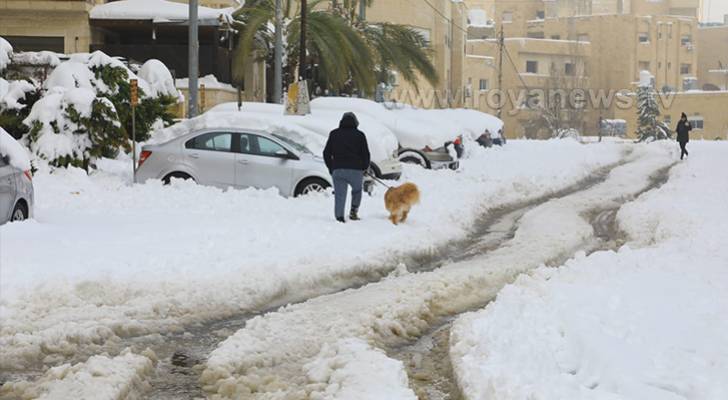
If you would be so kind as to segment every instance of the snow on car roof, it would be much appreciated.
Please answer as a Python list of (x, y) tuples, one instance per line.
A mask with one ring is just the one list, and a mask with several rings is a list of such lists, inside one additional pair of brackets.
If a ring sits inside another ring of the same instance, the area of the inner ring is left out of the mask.
[(453, 140), (458, 136), (457, 127), (444, 124), (433, 125), (426, 121), (389, 110), (384, 104), (365, 99), (338, 97), (321, 97), (311, 101), (312, 110), (327, 110), (350, 111), (360, 114), (366, 114), (388, 127), (397, 137), (401, 146), (406, 148), (421, 149), (426, 147), (439, 148), (449, 141)]
[[(338, 127), (342, 115), (340, 111), (320, 110), (313, 110), (312, 114), (302, 116), (284, 115), (283, 106), (278, 104), (251, 102), (243, 102), (240, 112), (254, 115), (259, 114), (266, 116), (276, 116), (314, 132), (326, 139), (331, 131)], [(366, 134), (372, 159), (375, 163), (391, 158), (393, 153), (398, 149), (398, 139), (389, 128), (368, 115), (359, 115), (360, 129)], [(219, 104), (207, 112), (238, 112), (237, 102)]]
[(160, 144), (177, 138), (194, 131), (203, 129), (232, 128), (244, 129), (281, 135), (305, 146), (315, 154), (321, 154), (325, 145), (325, 138), (318, 134), (289, 121), (263, 114), (257, 114), (233, 112), (208, 112), (198, 117), (186, 120), (167, 128), (154, 132), (148, 144)]
[(31, 169), (30, 160), (27, 150), (19, 143), (7, 132), (0, 126), (0, 154), (9, 157), (10, 165), (21, 170), (26, 171)]

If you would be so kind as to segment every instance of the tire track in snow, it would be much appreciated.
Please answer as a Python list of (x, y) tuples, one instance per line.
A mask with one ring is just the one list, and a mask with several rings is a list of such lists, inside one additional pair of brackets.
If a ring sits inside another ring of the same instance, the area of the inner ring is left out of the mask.
[(542, 205), (526, 213), (521, 219), (518, 230), (512, 239), (483, 258), (445, 266), (434, 271), (391, 278), (359, 289), (316, 298), (252, 320), (211, 354), (201, 380), (212, 398), (306, 398), (312, 389), (302, 366), (314, 357), (324, 344), (332, 344), (338, 339), (350, 337), (362, 338), (380, 347), (397, 346), (411, 341), (426, 333), (438, 320), (475, 308), (481, 307), (493, 298), (501, 288), (517, 276), (546, 262), (568, 256), (584, 248), (593, 237), (594, 229), (581, 215), (597, 207), (611, 208), (623, 198), (635, 197), (649, 184), (649, 176), (668, 163), (662, 156), (631, 157), (629, 164), (615, 168), (604, 182), (584, 191)]
[[(460, 390), (450, 361), (449, 350), (450, 331), (453, 323), (457, 316), (453, 316), (434, 326), (428, 333), (412, 343), (387, 349), (387, 353), (390, 357), (401, 361), (407, 370), (410, 386), (420, 399), (435, 400), (460, 400), (464, 398)], [(669, 173), (674, 164), (659, 170), (651, 177), (651, 183), (640, 192), (633, 196), (621, 198), (618, 206), (605, 209), (596, 209), (586, 213), (588, 219), (594, 230), (594, 236), (593, 245), (587, 247), (587, 254), (599, 251), (611, 250), (616, 251), (628, 240), (625, 234), (619, 229), (616, 218), (618, 211), (626, 204), (635, 200), (644, 194), (653, 190), (657, 190), (669, 180)], [(563, 265), (570, 257), (552, 261), (551, 265), (556, 266)]]

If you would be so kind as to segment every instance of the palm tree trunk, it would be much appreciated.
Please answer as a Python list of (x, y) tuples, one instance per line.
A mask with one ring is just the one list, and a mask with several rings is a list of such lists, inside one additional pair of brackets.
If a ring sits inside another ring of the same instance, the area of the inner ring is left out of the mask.
[(307, 0), (301, 0), (301, 13), (300, 20), (301, 18), (300, 26), (301, 24), (300, 44), (299, 67), (299, 79), (305, 79), (306, 63), (306, 41), (307, 19)]

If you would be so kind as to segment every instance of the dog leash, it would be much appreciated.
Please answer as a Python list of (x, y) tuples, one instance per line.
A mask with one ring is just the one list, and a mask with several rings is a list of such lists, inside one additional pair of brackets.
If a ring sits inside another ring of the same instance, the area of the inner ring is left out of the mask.
[(368, 172), (364, 173), (378, 183), (387, 188), (391, 188), (393, 187), (385, 183), (377, 177), (373, 175)]

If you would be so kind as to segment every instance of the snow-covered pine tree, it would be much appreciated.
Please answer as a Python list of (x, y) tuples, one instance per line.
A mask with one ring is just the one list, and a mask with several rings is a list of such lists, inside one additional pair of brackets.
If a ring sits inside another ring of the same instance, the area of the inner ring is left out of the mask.
[(659, 121), (660, 112), (657, 100), (657, 95), (651, 81), (651, 76), (641, 76), (640, 84), (637, 91), (638, 111), (638, 124), (637, 133), (638, 141), (643, 142), (648, 142), (658, 140), (670, 139), (670, 131), (663, 123)]

